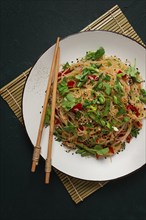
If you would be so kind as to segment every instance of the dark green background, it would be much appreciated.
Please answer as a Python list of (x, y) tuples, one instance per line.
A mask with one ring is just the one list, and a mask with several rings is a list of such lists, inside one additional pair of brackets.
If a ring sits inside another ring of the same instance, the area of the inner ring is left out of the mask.
[[(32, 152), (33, 148), (31, 144), (24, 128), (20, 123), (4, 101), (0, 98), (0, 132), (1, 136), (0, 143), (0, 196), (1, 220), (8, 220), (12, 219), (19, 220), (70, 220), (74, 219), (79, 220), (141, 220), (145, 219), (146, 215), (146, 166), (135, 172), (123, 178), (112, 181), (106, 186), (101, 189), (90, 196), (82, 203), (75, 205), (61, 182), (54, 172), (52, 172), (50, 185), (44, 185), (44, 162), (42, 158), (35, 174), (30, 173)], [(104, 13), (116, 4), (118, 4), (145, 44), (146, 42), (146, 0), (119, 0), (115, 1), (109, 0), (83, 0), (79, 1), (75, 0), (51, 0), (1, 0), (0, 13), (0, 46), (1, 50), (0, 63), (0, 87), (11, 81), (23, 71), (32, 66), (45, 50), (55, 43), (57, 36), (63, 37), (79, 31)]]

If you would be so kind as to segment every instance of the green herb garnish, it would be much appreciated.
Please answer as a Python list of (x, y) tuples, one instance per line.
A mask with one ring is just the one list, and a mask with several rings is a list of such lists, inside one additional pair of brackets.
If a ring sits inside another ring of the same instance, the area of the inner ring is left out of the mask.
[(120, 100), (119, 97), (115, 96), (113, 96), (113, 100), (114, 104), (120, 105), (118, 104), (120, 104)]
[(103, 64), (92, 63), (90, 64), (92, 68), (93, 66), (95, 69), (99, 69), (102, 65)]
[(97, 96), (97, 103), (100, 104), (104, 104), (105, 102), (105, 97), (101, 94)]
[(111, 79), (111, 78), (107, 73), (106, 75), (103, 79), (103, 80), (108, 81), (112, 80)]
[(110, 100), (108, 100), (110, 99), (106, 100), (106, 104), (104, 109), (103, 116), (107, 116), (109, 114), (110, 110)]
[(91, 154), (84, 149), (77, 149), (76, 152), (76, 154), (81, 154), (82, 158), (84, 156), (89, 156)]
[(105, 93), (108, 95), (110, 95), (112, 90), (112, 87), (108, 84), (104, 82), (103, 85), (105, 88)]
[(69, 122), (68, 122), (66, 126), (63, 127), (63, 130), (69, 133), (74, 133), (76, 129), (76, 128), (73, 123)]
[(98, 107), (94, 106), (90, 105), (91, 106), (86, 106), (87, 109), (89, 109), (88, 112), (96, 112), (97, 108)]
[(69, 68), (70, 68), (70, 66), (68, 62), (66, 62), (62, 67), (63, 70), (65, 70)]
[(142, 101), (145, 105), (146, 103), (146, 97), (140, 97), (141, 103)]
[(86, 99), (85, 98), (83, 105), (84, 108), (91, 105), (92, 103), (92, 102)]
[(117, 115), (118, 116), (125, 114), (126, 112), (125, 108), (121, 107), (118, 112)]
[[(102, 145), (95, 145), (94, 148), (90, 148), (83, 144), (79, 143), (78, 142), (77, 147), (79, 147), (79, 149), (82, 149), (91, 154), (94, 155), (98, 154), (99, 155), (104, 155), (108, 153), (109, 152), (109, 148), (108, 147), (104, 148), (103, 149)], [(78, 151), (78, 153), (82, 153), (82, 151)]]
[(112, 126), (107, 120), (106, 125), (106, 127), (111, 130), (113, 130)]
[(88, 51), (85, 57), (86, 60), (94, 60), (92, 61), (97, 60), (102, 57), (105, 53), (105, 51), (103, 47), (100, 47), (96, 52), (90, 51)]
[(51, 106), (48, 106), (46, 112), (44, 122), (44, 123), (47, 127), (50, 123), (51, 110)]
[(141, 89), (140, 92), (141, 92), (141, 96), (139, 98), (145, 105), (146, 103), (146, 90), (145, 89)]
[(64, 77), (60, 83), (58, 85), (58, 89), (59, 93), (63, 96), (70, 91), (68, 90), (70, 89), (68, 89), (66, 77)]
[(140, 91), (143, 96), (146, 97), (146, 90), (145, 89), (141, 89)]
[(62, 102), (62, 107), (67, 111), (68, 111), (74, 107), (76, 103), (77, 104), (79, 101), (79, 99), (77, 99), (70, 93), (68, 94), (64, 97), (64, 98)]
[(93, 88), (93, 90), (97, 91), (101, 89), (103, 85), (103, 81), (102, 83), (103, 77), (103, 73), (100, 73), (98, 77), (98, 81)]
[(107, 65), (108, 67), (112, 66), (112, 63), (109, 61), (107, 61)]
[(133, 128), (131, 131), (131, 135), (136, 138), (139, 133), (139, 129), (137, 128)]
[(101, 118), (99, 121), (102, 126), (104, 127), (106, 125), (106, 121)]
[(121, 83), (117, 77), (117, 80), (115, 81), (114, 88), (119, 95), (123, 95), (123, 88)]
[(100, 145), (95, 145), (94, 149), (95, 149), (97, 154), (100, 155), (104, 155), (108, 153), (109, 152), (109, 148), (108, 147), (104, 148)]
[(127, 73), (130, 77), (131, 75), (131, 77), (134, 82), (141, 83), (141, 82), (138, 77), (139, 73), (137, 68), (136, 67), (136, 59), (133, 66), (129, 66), (127, 70), (126, 71), (126, 75)]
[(127, 116), (125, 117), (124, 118), (124, 122), (128, 122), (130, 119), (131, 118)]

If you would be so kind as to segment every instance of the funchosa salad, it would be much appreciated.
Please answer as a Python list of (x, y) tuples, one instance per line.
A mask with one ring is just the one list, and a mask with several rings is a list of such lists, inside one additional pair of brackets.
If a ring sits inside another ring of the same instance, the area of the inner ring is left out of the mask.
[[(145, 106), (146, 102), (146, 91), (142, 86), (144, 81), (141, 76), (139, 71), (136, 67), (136, 64), (132, 65), (126, 60), (125, 63), (115, 56), (106, 57), (104, 48), (100, 47), (96, 52), (88, 51), (85, 56), (74, 63), (69, 64), (68, 62), (62, 66), (62, 70), (58, 74), (58, 81), (57, 96), (55, 114), (55, 127), (54, 134), (59, 142), (60, 140), (63, 145), (70, 149), (76, 149), (76, 153), (81, 154), (81, 156), (93, 155), (97, 158), (111, 156), (121, 151), (125, 148), (125, 144), (130, 142), (133, 137), (137, 137), (142, 127), (142, 121), (146, 116), (146, 110)], [(51, 106), (51, 96), (49, 99), (45, 120), (45, 125), (48, 125), (50, 120)]]

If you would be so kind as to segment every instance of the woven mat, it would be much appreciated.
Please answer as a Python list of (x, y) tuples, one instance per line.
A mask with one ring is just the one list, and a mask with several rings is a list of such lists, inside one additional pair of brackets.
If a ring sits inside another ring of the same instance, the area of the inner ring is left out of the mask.
[[(80, 31), (97, 30), (108, 30), (120, 33), (128, 36), (132, 38), (141, 44), (144, 45), (142, 41), (128, 21), (127, 19), (118, 6), (116, 5), (96, 20), (82, 30)], [(58, 170), (54, 169), (57, 174), (67, 190), (73, 200), (76, 204), (83, 200), (94, 192), (102, 187), (106, 184), (107, 184), (107, 181), (102, 182), (96, 181), (86, 181), (71, 177), (63, 173)], [(23, 91), (26, 80), (30, 72), (31, 68), (30, 68), (24, 72), (15, 79), (5, 86), (0, 90), (0, 94), (4, 100), (8, 103), (9, 106), (13, 111), (21, 123), (23, 124), (22, 113), (21, 104)]]

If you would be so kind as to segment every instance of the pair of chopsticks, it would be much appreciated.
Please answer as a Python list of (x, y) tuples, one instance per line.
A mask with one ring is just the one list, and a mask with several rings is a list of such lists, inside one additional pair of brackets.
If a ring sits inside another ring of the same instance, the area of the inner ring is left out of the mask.
[[(56, 94), (58, 77), (59, 67), (60, 48), (59, 45), (60, 38), (58, 37), (57, 39), (53, 57), (50, 73), (48, 81), (46, 93), (45, 97), (44, 102), (42, 113), (39, 128), (37, 138), (36, 145), (34, 148), (34, 150), (32, 160), (32, 166), (31, 171), (34, 172), (35, 172), (37, 166), (39, 161), (41, 149), (40, 142), (41, 144), (41, 140), (44, 124), (44, 122), (47, 106), (50, 93), (50, 90), (52, 82), (53, 81), (53, 86), (52, 101), (51, 115), (50, 122), (50, 126), (48, 144), (48, 149), (47, 156), (45, 164), (45, 174), (46, 172), (45, 179), (45, 183), (48, 184), (49, 182), (51, 170), (51, 163), (52, 145), (53, 139), (54, 121), (55, 114), (56, 98)], [(53, 80), (53, 76), (54, 76), (54, 80)]]

